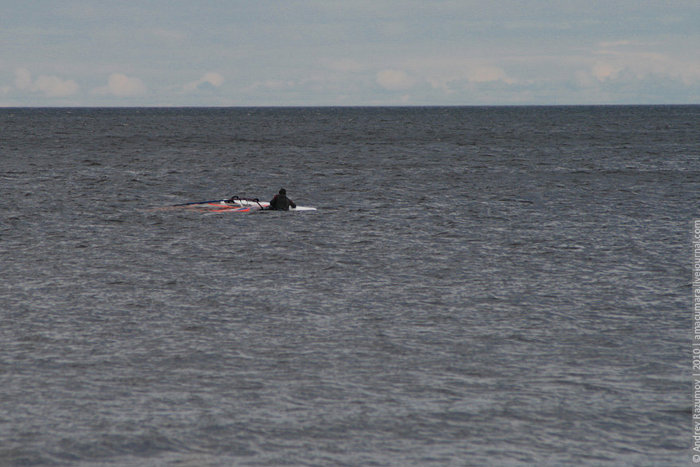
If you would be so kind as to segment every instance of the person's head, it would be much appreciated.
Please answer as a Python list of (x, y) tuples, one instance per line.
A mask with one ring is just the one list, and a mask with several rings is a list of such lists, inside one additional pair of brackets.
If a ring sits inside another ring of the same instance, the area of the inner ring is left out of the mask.
[(282, 187), (279, 191), (279, 194), (282, 195), (286, 195), (286, 190), (283, 188)]

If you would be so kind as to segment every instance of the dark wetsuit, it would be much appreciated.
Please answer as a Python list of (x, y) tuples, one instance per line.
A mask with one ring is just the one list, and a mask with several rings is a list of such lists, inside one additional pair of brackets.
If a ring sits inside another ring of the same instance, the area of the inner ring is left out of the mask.
[(270, 202), (270, 210), (282, 210), (287, 211), (291, 207), (296, 209), (296, 204), (284, 194), (276, 194)]

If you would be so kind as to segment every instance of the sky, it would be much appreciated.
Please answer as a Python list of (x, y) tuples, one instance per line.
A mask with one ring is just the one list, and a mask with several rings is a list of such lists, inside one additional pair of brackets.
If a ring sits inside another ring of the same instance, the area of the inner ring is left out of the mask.
[(353, 106), (396, 105), (572, 105), (595, 104), (700, 104), (700, 0), (186, 0), (0, 0), (0, 106)]

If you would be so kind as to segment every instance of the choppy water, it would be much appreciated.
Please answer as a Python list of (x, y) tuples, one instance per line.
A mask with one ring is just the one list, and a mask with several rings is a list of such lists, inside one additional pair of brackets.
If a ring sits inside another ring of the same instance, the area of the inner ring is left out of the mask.
[[(0, 122), (0, 465), (688, 465), (692, 446), (690, 366), (691, 302), (691, 221), (700, 217), (700, 106), (679, 107), (363, 108), (235, 109), (2, 109)], [(178, 203), (241, 195), (269, 199), (283, 185), (298, 204), (318, 207), (318, 211), (298, 213), (211, 214), (158, 208)]]

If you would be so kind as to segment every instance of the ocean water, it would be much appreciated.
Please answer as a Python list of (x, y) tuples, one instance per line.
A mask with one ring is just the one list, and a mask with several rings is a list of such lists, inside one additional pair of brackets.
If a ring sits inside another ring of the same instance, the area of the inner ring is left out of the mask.
[[(688, 465), (691, 461), (692, 220), (700, 217), (700, 106), (648, 107), (101, 109), (0, 109), (0, 465), (169, 466)], [(298, 204), (318, 207), (315, 212), (201, 213), (167, 206), (236, 195), (270, 199), (282, 186)]]

